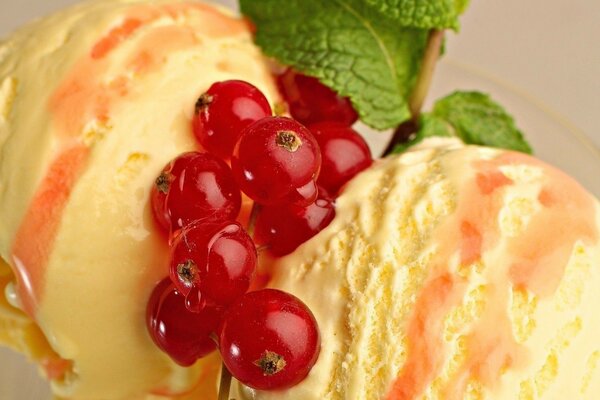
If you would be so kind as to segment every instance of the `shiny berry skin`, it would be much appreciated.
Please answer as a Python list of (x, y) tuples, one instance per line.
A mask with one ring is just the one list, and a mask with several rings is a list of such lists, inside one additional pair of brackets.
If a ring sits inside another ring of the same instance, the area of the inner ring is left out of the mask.
[(288, 104), (291, 115), (300, 122), (306, 125), (324, 121), (335, 121), (343, 123), (347, 125), (351, 125), (359, 118), (356, 112), (353, 108), (349, 99), (340, 96), (331, 89), (321, 83), (318, 79), (297, 73), (292, 69), (287, 69), (282, 75), (278, 76), (277, 80), (280, 92)]
[(261, 246), (267, 246), (270, 252), (276, 256), (282, 256), (288, 254), (329, 225), (335, 216), (335, 208), (332, 199), (325, 190), (319, 187), (319, 193), (317, 199), (310, 205), (303, 207), (292, 205), (284, 205), (266, 206), (261, 209), (257, 217), (254, 236), (257, 244)]
[(254, 123), (245, 129), (236, 145), (232, 158), (232, 169), (235, 177), (242, 191), (259, 204), (268, 205), (287, 203), (293, 203), (304, 205), (312, 203), (315, 199), (317, 194), (316, 181), (321, 163), (321, 154), (317, 143), (310, 131), (298, 122), (288, 118), (280, 117), (268, 117)]
[(169, 233), (171, 229), (171, 223), (169, 213), (167, 209), (167, 196), (172, 182), (190, 162), (198, 154), (195, 152), (190, 152), (186, 153), (183, 153), (164, 167), (161, 173), (156, 179), (151, 190), (151, 202), (153, 215), (158, 225), (164, 232)]
[(341, 123), (331, 122), (324, 122), (308, 126), (315, 137), (320, 146), (322, 157), (322, 164), (320, 174), (317, 183), (329, 192), (333, 194), (337, 194), (342, 186), (350, 180), (357, 174), (371, 165), (373, 161), (370, 150), (367, 144), (360, 134), (350, 127)]
[(171, 357), (177, 363), (184, 366), (192, 365), (196, 360), (210, 353), (216, 349), (216, 344), (209, 336), (218, 330), (224, 310), (208, 307), (204, 308), (200, 313), (193, 313), (187, 310), (184, 303), (184, 297), (178, 293), (170, 279), (166, 278), (157, 285), (153, 291), (147, 306), (147, 327), (151, 337), (157, 346)]
[(207, 151), (224, 159), (229, 159), (242, 130), (251, 123), (262, 118), (272, 115), (272, 110), (266, 98), (258, 88), (246, 82), (238, 80), (229, 80), (215, 83), (197, 100), (193, 122), (193, 132), (200, 143)]
[(241, 204), (241, 194), (229, 167), (225, 162), (208, 153), (190, 152), (181, 155), (167, 165), (156, 180), (152, 189), (151, 198), (154, 216), (160, 227), (166, 232), (173, 232), (197, 220), (202, 220), (208, 222), (235, 220), (240, 210)]
[(243, 295), (248, 289), (256, 268), (257, 260), (257, 254), (254, 243), (239, 223), (235, 222), (224, 222), (222, 223), (198, 223), (192, 224), (183, 229), (174, 239), (171, 247), (170, 276), (177, 289), (186, 297), (186, 306), (192, 311), (197, 311), (206, 306), (226, 306), (233, 302)]
[(221, 327), (219, 345), (223, 361), (233, 376), (245, 385), (261, 390), (285, 389), (297, 384), (306, 377), (317, 360), (320, 350), (320, 335), (316, 320), (306, 305), (293, 295), (274, 289), (265, 289), (248, 293), (226, 311)]

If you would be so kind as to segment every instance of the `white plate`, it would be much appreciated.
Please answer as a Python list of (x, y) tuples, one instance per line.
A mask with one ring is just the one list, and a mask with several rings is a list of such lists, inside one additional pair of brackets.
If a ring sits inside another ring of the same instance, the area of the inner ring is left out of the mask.
[[(473, 69), (450, 60), (444, 60), (438, 68), (434, 82), (430, 99), (434, 99), (458, 89), (465, 90), (480, 90), (489, 93), (512, 113), (534, 149), (536, 156), (551, 163), (565, 171), (575, 178), (591, 192), (600, 198), (600, 180), (597, 175), (600, 170), (600, 153), (585, 136), (567, 122), (563, 121), (531, 98), (506, 84), (490, 78)], [(36, 369), (19, 356), (5, 349), (0, 349), (0, 400), (38, 400), (51, 399), (47, 386), (38, 376)], [(369, 138), (375, 154), (383, 145), (385, 137), (380, 134)]]

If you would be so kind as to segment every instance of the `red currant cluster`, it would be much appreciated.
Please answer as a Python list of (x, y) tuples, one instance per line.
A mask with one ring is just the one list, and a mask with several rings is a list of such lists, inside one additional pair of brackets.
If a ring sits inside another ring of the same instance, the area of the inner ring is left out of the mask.
[[(319, 355), (320, 341), (316, 320), (305, 304), (292, 295), (273, 289), (264, 289), (247, 293), (257, 268), (257, 252), (255, 242), (278, 256), (287, 254), (328, 225), (335, 216), (333, 199), (345, 183), (372, 162), (368, 146), (350, 126), (357, 118), (349, 103), (312, 78), (305, 77), (289, 70), (278, 80), (293, 116), (308, 124), (309, 129), (294, 119), (272, 116), (272, 110), (264, 95), (255, 87), (245, 82), (235, 80), (215, 83), (198, 100), (193, 121), (194, 134), (206, 152), (190, 152), (181, 155), (167, 165), (156, 180), (151, 193), (152, 210), (158, 226), (169, 236), (170, 252), (169, 276), (156, 287), (149, 301), (147, 319), (149, 331), (155, 343), (181, 365), (190, 365), (218, 347), (227, 368), (241, 382), (258, 389), (273, 389), (290, 387), (305, 378)], [(242, 202), (242, 192), (254, 201), (254, 210), (248, 233), (237, 220)]]
[[(268, 247), (274, 256), (282, 256), (290, 253), (303, 243), (325, 228), (333, 219), (335, 215), (334, 201), (344, 184), (372, 164), (371, 152), (363, 137), (350, 127), (359, 118), (349, 100), (340, 96), (315, 78), (300, 74), (288, 68), (277, 80), (279, 89), (287, 104), (290, 113), (296, 121), (291, 121), (302, 136), (314, 137), (319, 147), (321, 163), (316, 182), (318, 189), (316, 195), (312, 186), (304, 187), (299, 192), (311, 194), (312, 202), (305, 206), (294, 203), (286, 203), (266, 204), (258, 214), (254, 238), (257, 244)], [(288, 164), (289, 170), (296, 170), (296, 164)], [(308, 134), (298, 122), (306, 126), (312, 135)]]

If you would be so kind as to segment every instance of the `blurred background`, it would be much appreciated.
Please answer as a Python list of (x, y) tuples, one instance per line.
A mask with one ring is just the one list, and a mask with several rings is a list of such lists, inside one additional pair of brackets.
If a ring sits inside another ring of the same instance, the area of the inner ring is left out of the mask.
[[(600, 148), (600, 46), (596, 40), (600, 35), (600, 0), (495, 0), (471, 0), (472, 4), (462, 19), (462, 29), (459, 35), (449, 34), (447, 58), (488, 77), (499, 81), (524, 95), (568, 124), (582, 131)], [(29, 20), (78, 1), (74, 0), (0, 0), (0, 37), (4, 36), (17, 27)], [(234, 7), (238, 2), (234, 0), (220, 1)]]

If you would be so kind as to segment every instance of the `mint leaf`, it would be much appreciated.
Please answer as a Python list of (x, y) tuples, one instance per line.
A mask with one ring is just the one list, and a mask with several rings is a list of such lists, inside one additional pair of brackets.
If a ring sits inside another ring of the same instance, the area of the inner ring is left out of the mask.
[(402, 152), (411, 146), (421, 141), (427, 137), (436, 136), (456, 136), (466, 143), (515, 150), (530, 154), (533, 151), (516, 125), (513, 118), (497, 103), (486, 94), (478, 92), (463, 92), (459, 91), (437, 101), (431, 113), (425, 114), (421, 117), (419, 130), (409, 142), (395, 146), (394, 153)]
[(409, 118), (408, 99), (416, 80), (427, 41), (427, 30), (402, 27), (391, 18), (386, 18), (364, 0), (290, 0), (283, 2), (279, 0), (240, 0), (241, 11), (256, 24), (256, 41), (266, 54), (308, 75), (314, 76), (343, 96), (349, 97), (364, 123), (378, 129), (392, 128)]
[(470, 0), (455, 0), (455, 8), (457, 12), (459, 15), (463, 14), (466, 10), (470, 3)]
[(526, 153), (531, 153), (532, 149), (525, 139), (522, 133), (516, 126), (513, 118), (497, 103), (486, 94), (478, 92), (456, 92), (436, 102), (432, 114), (447, 121), (454, 127), (457, 136), (466, 143), (483, 145), (520, 151)]
[(418, 133), (422, 138), (433, 137), (455, 137), (455, 132), (453, 126), (443, 119), (439, 118), (432, 114), (423, 114), (420, 118), (420, 128)]
[(381, 13), (398, 22), (401, 26), (428, 29), (434, 28), (439, 29), (448, 28), (457, 30), (459, 26), (458, 21), (458, 16), (463, 12), (469, 0), (365, 0), (370, 6), (375, 8)]

